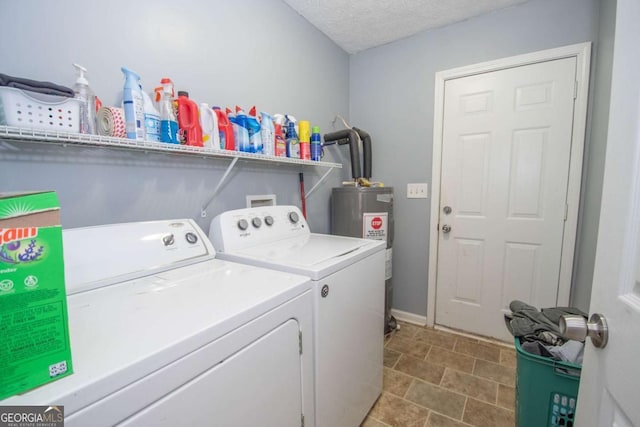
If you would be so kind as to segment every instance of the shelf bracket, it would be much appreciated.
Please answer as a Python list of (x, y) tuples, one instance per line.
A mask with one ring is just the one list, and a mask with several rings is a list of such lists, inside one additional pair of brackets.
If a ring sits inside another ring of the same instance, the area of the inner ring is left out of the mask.
[(323, 175), (313, 186), (307, 193), (306, 191), (306, 198), (309, 198), (311, 195), (324, 180), (334, 168), (330, 167)]
[(207, 203), (201, 208), (201, 217), (204, 218), (206, 217), (206, 211), (215, 198), (220, 189), (225, 181), (237, 162), (240, 157), (234, 157), (232, 161), (229, 165), (215, 188), (211, 197)]

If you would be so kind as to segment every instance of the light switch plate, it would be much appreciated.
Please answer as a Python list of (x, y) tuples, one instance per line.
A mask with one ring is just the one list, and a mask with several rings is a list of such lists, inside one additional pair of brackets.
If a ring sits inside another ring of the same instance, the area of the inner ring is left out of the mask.
[(424, 199), (428, 198), (428, 183), (407, 183), (407, 198), (413, 198)]

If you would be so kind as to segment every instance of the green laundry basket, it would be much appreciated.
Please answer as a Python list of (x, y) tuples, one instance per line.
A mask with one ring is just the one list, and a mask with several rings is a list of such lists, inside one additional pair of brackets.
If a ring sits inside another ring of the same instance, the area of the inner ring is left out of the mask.
[(515, 338), (517, 364), (516, 381), (516, 427), (554, 427), (558, 426), (569, 427), (575, 427), (575, 414), (581, 369), (581, 365), (557, 361), (529, 353), (522, 349), (519, 338)]

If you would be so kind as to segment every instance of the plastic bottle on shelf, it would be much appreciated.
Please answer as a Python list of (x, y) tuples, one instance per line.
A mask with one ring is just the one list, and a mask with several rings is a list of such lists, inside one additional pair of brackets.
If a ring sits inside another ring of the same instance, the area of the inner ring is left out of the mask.
[(226, 113), (218, 107), (213, 107), (213, 110), (217, 116), (220, 141), (220, 148), (227, 150), (235, 150), (235, 144), (233, 131), (233, 127)]
[(275, 131), (274, 124), (272, 116), (265, 112), (261, 112), (261, 138), (263, 146), (263, 152), (265, 155), (274, 156), (275, 154)]
[(217, 116), (213, 109), (209, 107), (208, 103), (200, 103), (200, 123), (202, 130), (202, 136), (203, 146), (215, 150), (220, 150), (220, 139)]
[(144, 102), (144, 123), (146, 140), (157, 142), (161, 142), (161, 119), (160, 112), (157, 110), (148, 94), (140, 88)]
[(298, 122), (299, 132), (299, 151), (300, 155), (299, 158), (305, 160), (310, 160), (310, 125), (309, 121), (302, 120)]
[(199, 120), (199, 113), (197, 104), (189, 98), (189, 95), (187, 91), (179, 91), (177, 103), (178, 103), (178, 122), (181, 138), (181, 142), (190, 146), (203, 146), (202, 137), (202, 129)]
[(179, 144), (178, 125), (175, 111), (173, 103), (174, 91), (173, 82), (168, 78), (163, 78), (161, 81), (161, 86), (155, 88), (155, 99), (160, 115), (160, 138), (161, 142)]
[(96, 98), (94, 92), (90, 87), (85, 75), (87, 71), (84, 67), (76, 63), (72, 64), (78, 72), (78, 76), (73, 88), (75, 94), (75, 98), (81, 101), (80, 110), (80, 132), (87, 134), (96, 134)]
[(123, 93), (123, 103), (125, 115), (125, 126), (127, 138), (141, 140), (145, 140), (144, 121), (144, 100), (139, 85), (140, 78), (138, 74), (131, 70), (125, 67), (120, 67), (125, 77), (125, 81)]
[(261, 134), (261, 126), (256, 117), (249, 115), (246, 120), (247, 120), (247, 127), (249, 139), (249, 152), (254, 153), (263, 153), (263, 146)]
[(289, 120), (288, 124), (286, 138), (286, 156), (292, 158), (300, 158), (300, 149), (299, 140), (296, 131), (295, 126), (295, 122)]
[(291, 122), (293, 122), (297, 137), (299, 138), (300, 133), (299, 132), (299, 128), (297, 119), (292, 115), (288, 114), (285, 114), (284, 117), (284, 123), (286, 123), (287, 124), (287, 128), (288, 130), (288, 125)]
[(249, 132), (247, 122), (247, 117), (242, 110), (234, 116), (230, 116), (228, 120), (232, 123), (235, 143), (235, 151), (250, 152)]
[(282, 125), (276, 123), (274, 126), (275, 132), (274, 130), (275, 136), (275, 157), (287, 157), (286, 144), (285, 138), (282, 129)]
[(313, 126), (312, 131), (310, 145), (310, 150), (311, 160), (316, 161), (320, 161), (322, 156), (322, 148), (320, 130), (319, 126)]

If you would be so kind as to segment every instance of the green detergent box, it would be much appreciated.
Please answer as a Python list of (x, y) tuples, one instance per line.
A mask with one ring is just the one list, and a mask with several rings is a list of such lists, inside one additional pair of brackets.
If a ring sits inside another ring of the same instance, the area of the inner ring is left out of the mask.
[(24, 193), (0, 193), (0, 400), (26, 391), (71, 374), (72, 368), (65, 286), (63, 249), (59, 202), (55, 191)]

